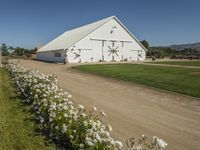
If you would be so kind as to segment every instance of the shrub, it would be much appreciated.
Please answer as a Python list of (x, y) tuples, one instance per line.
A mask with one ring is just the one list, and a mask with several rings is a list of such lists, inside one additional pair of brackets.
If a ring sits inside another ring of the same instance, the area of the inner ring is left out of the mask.
[[(94, 106), (91, 111), (87, 112), (84, 106), (82, 105), (75, 106), (71, 100), (71, 96), (68, 92), (64, 92), (57, 84), (57, 80), (54, 76), (50, 75), (45, 75), (36, 71), (32, 71), (25, 68), (21, 66), (12, 64), (7, 64), (6, 67), (11, 73), (12, 77), (21, 93), (25, 98), (26, 103), (30, 104), (34, 111), (35, 117), (39, 124), (40, 129), (48, 133), (49, 137), (55, 141), (65, 149), (94, 149), (98, 150), (107, 149), (121, 149), (123, 144), (119, 141), (115, 141), (110, 135), (112, 128), (110, 125), (106, 125), (106, 126), (102, 124), (99, 117), (97, 117), (97, 110)], [(102, 110), (101, 114), (105, 117), (106, 115)]]
[(133, 137), (134, 138), (129, 138), (126, 142), (126, 144), (128, 148), (128, 150), (164, 150), (167, 145), (167, 143), (161, 139), (155, 136), (151, 139), (153, 140), (150, 140), (146, 137), (148, 136), (142, 135), (142, 137), (138, 139), (137, 139)]
[(2, 64), (5, 65), (9, 63), (9, 61), (8, 57), (2, 57)]

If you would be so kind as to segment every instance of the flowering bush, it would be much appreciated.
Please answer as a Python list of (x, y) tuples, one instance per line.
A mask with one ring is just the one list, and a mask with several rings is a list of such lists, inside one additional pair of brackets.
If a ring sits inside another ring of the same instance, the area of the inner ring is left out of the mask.
[(129, 150), (164, 150), (167, 145), (167, 143), (161, 139), (157, 138), (159, 137), (154, 136), (152, 140), (149, 141), (147, 137), (145, 135), (141, 135), (143, 136), (137, 140), (135, 138), (131, 138), (126, 141), (126, 142), (128, 149)]
[[(71, 100), (71, 95), (67, 92), (63, 92), (61, 88), (58, 87), (56, 78), (51, 75), (45, 75), (36, 71), (32, 71), (18, 65), (8, 64), (6, 67), (12, 75), (13, 79), (16, 83), (17, 87), (25, 98), (25, 101), (31, 105), (34, 111), (36, 119), (39, 123), (40, 128), (46, 131), (52, 139), (58, 142), (66, 149), (94, 149), (98, 150), (107, 149), (121, 149), (123, 144), (119, 141), (115, 141), (110, 135), (112, 128), (110, 125), (105, 126), (101, 122), (98, 117), (94, 115), (97, 110), (94, 106), (90, 112), (86, 112), (85, 107), (82, 105), (75, 106)], [(106, 115), (102, 110), (101, 115), (105, 117)]]

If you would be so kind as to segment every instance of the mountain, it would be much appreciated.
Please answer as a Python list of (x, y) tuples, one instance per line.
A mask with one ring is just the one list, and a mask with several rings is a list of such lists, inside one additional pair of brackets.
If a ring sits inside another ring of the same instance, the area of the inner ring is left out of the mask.
[(169, 48), (180, 51), (186, 48), (196, 49), (196, 50), (200, 51), (200, 42), (198, 43), (184, 44), (173, 45), (167, 46), (157, 46), (160, 47), (165, 48)]

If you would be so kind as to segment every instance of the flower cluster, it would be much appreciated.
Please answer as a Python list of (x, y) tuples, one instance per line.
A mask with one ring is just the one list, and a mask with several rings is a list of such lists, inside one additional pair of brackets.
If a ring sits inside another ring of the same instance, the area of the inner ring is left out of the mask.
[(165, 141), (155, 136), (154, 136), (152, 140), (149, 141), (147, 137), (148, 136), (142, 135), (142, 137), (138, 139), (132, 138), (128, 139), (126, 142), (128, 149), (129, 150), (164, 150), (166, 148), (167, 144)]
[[(91, 111), (87, 112), (84, 106), (82, 105), (75, 106), (71, 100), (71, 96), (68, 92), (64, 92), (57, 84), (57, 80), (54, 76), (50, 75), (45, 75), (37, 71), (33, 71), (25, 68), (21, 66), (13, 64), (8, 64), (6, 67), (12, 75), (13, 79), (16, 83), (17, 87), (25, 98), (25, 101), (31, 105), (34, 111), (35, 116), (38, 122), (40, 127), (47, 132), (52, 139), (58, 142), (66, 149), (121, 149), (123, 144), (119, 141), (116, 141), (109, 135), (113, 128), (109, 125), (103, 125), (100, 120), (95, 113), (97, 113), (97, 108), (93, 107)], [(101, 110), (100, 114), (105, 117), (106, 113)]]

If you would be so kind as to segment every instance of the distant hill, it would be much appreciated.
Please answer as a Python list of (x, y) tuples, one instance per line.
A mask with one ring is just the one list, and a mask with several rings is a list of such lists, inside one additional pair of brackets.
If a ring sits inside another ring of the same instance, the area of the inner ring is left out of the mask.
[(167, 46), (163, 46), (153, 47), (156, 48), (160, 48), (158, 47), (163, 48), (161, 47), (165, 48), (169, 48), (180, 51), (186, 48), (196, 49), (196, 50), (200, 51), (200, 43), (192, 43), (190, 44), (183, 44), (175, 45)]

